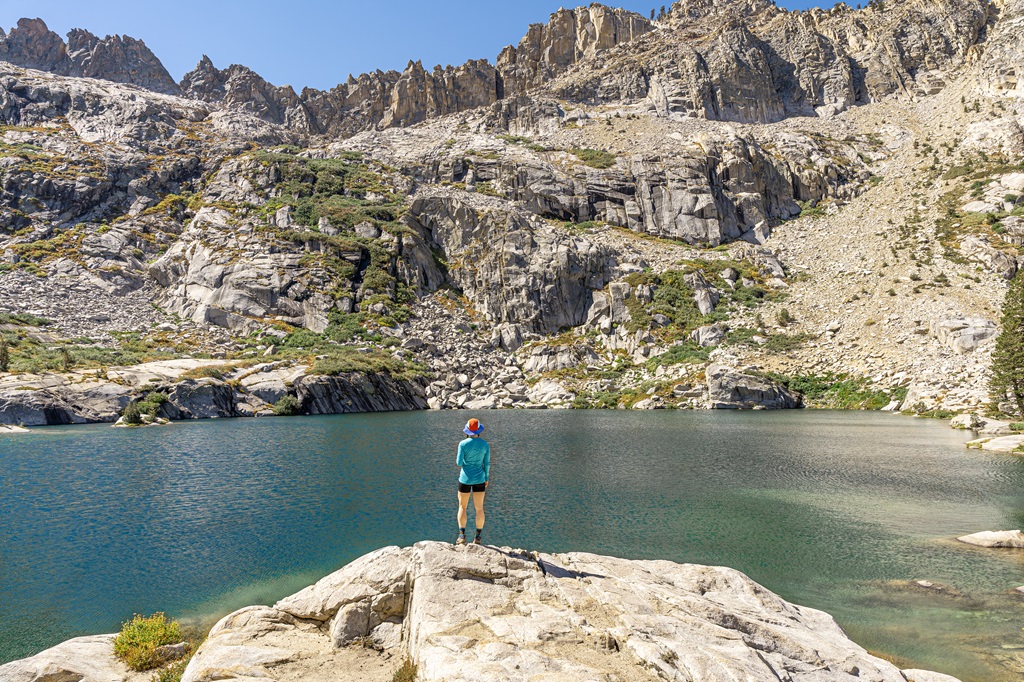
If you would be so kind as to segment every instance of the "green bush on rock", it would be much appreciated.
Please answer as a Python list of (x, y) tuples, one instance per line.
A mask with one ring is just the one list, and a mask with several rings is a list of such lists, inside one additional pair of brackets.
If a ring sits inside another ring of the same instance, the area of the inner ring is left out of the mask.
[(181, 626), (175, 621), (167, 619), (165, 613), (159, 612), (147, 617), (136, 614), (132, 620), (124, 623), (121, 631), (114, 640), (114, 653), (132, 670), (141, 672), (158, 667), (164, 662), (156, 654), (157, 647), (180, 643), (182, 639)]
[(191, 658), (190, 657), (175, 662), (160, 670), (155, 673), (152, 678), (152, 682), (180, 682), (184, 672)]
[(122, 413), (122, 418), (125, 424), (132, 425), (140, 425), (143, 423), (142, 414), (136, 401), (131, 401), (124, 409)]
[(393, 682), (415, 682), (417, 678), (417, 667), (410, 659), (406, 659), (398, 670), (396, 670), (393, 676)]
[(788, 376), (772, 373), (767, 376), (791, 390), (801, 393), (810, 407), (820, 408), (843, 409), (879, 410), (885, 407), (894, 399), (902, 400), (906, 395), (906, 388), (899, 388), (888, 391), (873, 388), (867, 378), (839, 374), (827, 373), (820, 375), (800, 375)]
[(296, 416), (301, 414), (301, 405), (295, 396), (289, 395), (283, 395), (273, 406), (273, 411), (276, 416)]
[(587, 166), (599, 169), (606, 169), (615, 165), (615, 155), (609, 152), (602, 150), (573, 148), (568, 151), (584, 162)]

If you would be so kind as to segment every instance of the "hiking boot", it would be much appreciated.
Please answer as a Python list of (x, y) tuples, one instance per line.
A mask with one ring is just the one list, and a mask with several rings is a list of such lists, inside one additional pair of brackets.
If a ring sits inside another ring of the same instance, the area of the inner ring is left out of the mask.
[(465, 534), (460, 533), (455, 544), (458, 545), (466, 545), (467, 543), (466, 537)]
[(472, 543), (478, 545), (482, 545), (482, 539), (480, 535), (477, 535)]

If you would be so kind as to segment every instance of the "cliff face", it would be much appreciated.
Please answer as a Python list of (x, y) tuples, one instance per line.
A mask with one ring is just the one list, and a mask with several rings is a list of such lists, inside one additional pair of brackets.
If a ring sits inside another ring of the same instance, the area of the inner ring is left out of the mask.
[[(410, 62), (405, 70), (363, 74), (327, 92), (308, 88), (298, 94), (289, 86), (273, 86), (247, 67), (236, 65), (220, 70), (205, 56), (178, 86), (142, 41), (116, 36), (101, 40), (84, 30), (71, 31), (67, 45), (40, 20), (24, 20), (0, 41), (0, 60), (59, 74), (100, 78), (185, 96), (243, 111), (303, 134), (349, 136), (368, 129), (406, 126), (540, 91), (565, 99), (591, 103), (645, 103), (656, 115), (743, 122), (770, 122), (793, 116), (833, 115), (852, 106), (894, 95), (909, 96), (932, 93), (944, 85), (948, 69), (957, 67), (980, 41), (991, 16), (988, 0), (914, 0), (857, 11), (841, 4), (828, 11), (788, 12), (765, 0), (688, 0), (675, 4), (666, 18), (655, 24), (635, 13), (597, 5), (555, 12), (547, 24), (533, 24), (518, 46), (503, 49), (493, 66), (484, 59), (427, 71), (420, 62)], [(1016, 69), (1002, 62), (986, 76), (1016, 88)], [(1015, 25), (1010, 18), (1002, 26), (1008, 36)], [(1004, 12), (1016, 12), (1013, 2)]]
[(499, 98), (523, 94), (562, 74), (571, 66), (583, 60), (592, 58), (600, 52), (630, 41), (654, 29), (652, 23), (637, 14), (621, 9), (613, 9), (596, 4), (571, 10), (561, 9), (552, 15), (548, 24), (533, 24), (517, 47), (507, 46), (497, 58), (497, 67), (501, 83)]
[(1024, 52), (1020, 48), (1020, 37), (1024, 32), (1024, 0), (996, 0), (992, 5), (990, 13), (996, 21), (989, 37), (985, 44), (972, 53), (976, 66), (975, 71), (978, 81), (989, 95), (1024, 98)]
[(908, 96), (933, 93), (944, 85), (948, 70), (957, 68), (983, 36), (989, 17), (988, 0), (914, 0), (855, 11), (842, 3), (827, 11), (787, 12), (764, 0), (721, 3), (707, 0), (686, 0), (675, 4), (667, 19), (659, 24), (659, 30), (595, 60), (597, 67), (572, 73), (550, 85), (558, 96), (595, 101), (646, 100), (659, 115), (743, 122), (771, 122), (790, 116), (832, 115), (851, 106), (876, 101), (893, 94)]
[[(434, 407), (544, 405), (676, 407), (796, 405), (745, 368), (791, 375), (854, 375), (873, 387), (872, 405), (953, 409), (969, 409), (987, 401), (985, 371), (1005, 281), (1023, 266), (1022, 102), (1019, 83), (1021, 1), (911, 0), (858, 10), (786, 12), (763, 0), (677, 2), (658, 22), (598, 5), (558, 12), (497, 59), (429, 70), (414, 61), (401, 71), (367, 73), (327, 91), (274, 86), (244, 65), (219, 69), (205, 57), (171, 96), (139, 87), (172, 88), (142, 43), (74, 31), (65, 43), (37, 20), (24, 20), (1, 41), (0, 75), (0, 311), (52, 318), (58, 337), (118, 346), (118, 333), (142, 329), (165, 354), (221, 354), (232, 360), (273, 354), (284, 337), (313, 356), (341, 355), (327, 367), (429, 371), (437, 376), (422, 396)], [(301, 397), (307, 412), (343, 409), (330, 395), (356, 390), (343, 382), (326, 382)], [(733, 370), (710, 382), (709, 365)], [(11, 332), (31, 341), (38, 333), (21, 326)], [(367, 348), (374, 362), (355, 362)]]
[(126, 36), (111, 36), (101, 39), (86, 30), (76, 29), (70, 32), (67, 44), (40, 19), (20, 19), (17, 26), (6, 35), (0, 28), (0, 60), (20, 66), (71, 76), (96, 78), (135, 85), (161, 93), (176, 94), (180, 89), (160, 61), (142, 41)]
[(327, 92), (307, 88), (298, 96), (290, 87), (276, 88), (245, 67), (233, 66), (221, 72), (206, 58), (182, 80), (181, 89), (189, 97), (243, 108), (270, 121), (312, 134), (351, 135), (366, 129), (410, 126), (432, 118), (486, 106), (504, 98), (522, 94), (565, 72), (570, 66), (652, 30), (652, 24), (635, 13), (596, 5), (572, 10), (558, 10), (548, 24), (533, 24), (517, 48), (509, 47), (499, 55), (496, 67), (485, 60), (472, 60), (460, 66), (437, 67), (428, 72), (420, 62), (411, 62), (402, 73), (393, 71), (359, 75)]

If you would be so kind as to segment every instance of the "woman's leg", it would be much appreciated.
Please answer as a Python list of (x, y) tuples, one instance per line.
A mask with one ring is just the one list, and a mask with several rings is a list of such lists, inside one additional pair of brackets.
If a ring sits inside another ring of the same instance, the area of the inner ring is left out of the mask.
[(458, 495), (459, 507), (457, 515), (458, 521), (458, 526), (461, 530), (465, 528), (468, 520), (467, 509), (471, 494), (470, 492), (463, 493), (459, 491)]
[(485, 522), (485, 515), (484, 506), (485, 492), (474, 492), (472, 494), (475, 508), (475, 522), (477, 530), (479, 531), (483, 529)]

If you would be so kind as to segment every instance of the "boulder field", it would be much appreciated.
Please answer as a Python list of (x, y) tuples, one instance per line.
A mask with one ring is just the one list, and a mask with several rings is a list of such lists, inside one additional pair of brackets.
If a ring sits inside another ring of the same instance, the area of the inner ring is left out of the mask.
[[(552, 681), (731, 680), (758, 681), (956, 682), (953, 677), (925, 671), (903, 670), (854, 644), (827, 613), (789, 603), (734, 569), (657, 561), (636, 561), (583, 553), (549, 554), (486, 546), (458, 547), (442, 542), (421, 542), (409, 548), (388, 547), (372, 552), (273, 606), (249, 606), (224, 617), (214, 627), (185, 670), (182, 682), (212, 682), (216, 680), (389, 680), (407, 659), (417, 666), (417, 680), (473, 681), (548, 680)], [(112, 682), (133, 679), (112, 655), (111, 636), (76, 639), (32, 657), (0, 666), (0, 679), (9, 682), (71, 680)]]

